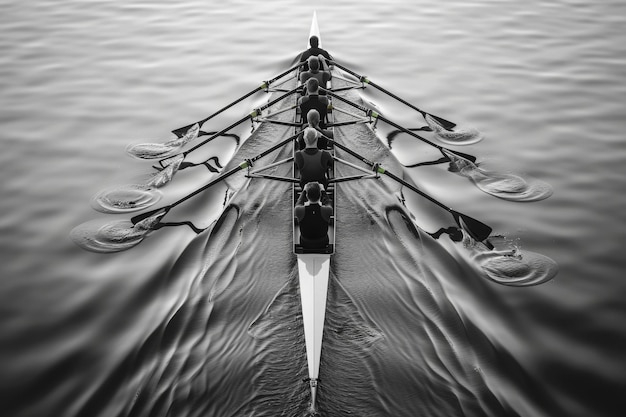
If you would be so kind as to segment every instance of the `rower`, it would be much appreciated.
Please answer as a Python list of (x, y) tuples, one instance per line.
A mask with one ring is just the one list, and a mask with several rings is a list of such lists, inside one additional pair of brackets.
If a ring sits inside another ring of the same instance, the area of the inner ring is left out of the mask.
[[(332, 77), (331, 73), (328, 68), (326, 61), (322, 54), (321, 54), (316, 57), (312, 56), (308, 58), (308, 64), (309, 70), (305, 71), (300, 74), (300, 81), (304, 84), (308, 79), (312, 78), (316, 78), (320, 86), (326, 88), (328, 82)], [(320, 70), (320, 64), (321, 63), (322, 67)], [(322, 94), (326, 94), (323, 91)]]
[(326, 124), (329, 101), (327, 97), (319, 95), (319, 81), (315, 78), (309, 78), (306, 83), (307, 95), (299, 98), (298, 100), (298, 104), (300, 108), (302, 120), (307, 120), (308, 112), (313, 109), (317, 110), (317, 111), (320, 116), (320, 120), (319, 125), (322, 129), (326, 129)]
[(300, 243), (304, 249), (317, 249), (326, 247), (329, 243), (328, 230), (333, 210), (329, 203), (328, 198), (322, 185), (317, 182), (309, 182), (305, 186), (296, 203), (294, 214), (298, 222), (300, 230)]
[[(325, 50), (319, 47), (319, 38), (314, 35), (309, 38), (310, 48), (302, 53), (300, 57), (300, 62), (306, 62), (309, 57), (314, 56), (316, 57), (321, 54), (325, 58), (329, 60), (333, 60), (332, 59), (331, 55)], [(306, 64), (304, 69), (308, 69), (306, 66)]]
[[(314, 108), (308, 112), (307, 117), (307, 125), (303, 126), (306, 128), (309, 127), (315, 129), (318, 133), (317, 137), (318, 137), (317, 145), (318, 149), (328, 149), (329, 145), (328, 138), (333, 139), (333, 134), (332, 130), (327, 129), (323, 129), (319, 126), (320, 122), (320, 117), (318, 112)], [(304, 149), (306, 146), (304, 139), (304, 129), (297, 138), (298, 149)]]
[(328, 176), (333, 166), (333, 157), (328, 151), (318, 149), (318, 133), (314, 128), (307, 127), (304, 131), (303, 135), (305, 144), (305, 149), (295, 153), (294, 160), (296, 167), (300, 174), (300, 184), (303, 188), (306, 183), (315, 181), (327, 188), (328, 182)]

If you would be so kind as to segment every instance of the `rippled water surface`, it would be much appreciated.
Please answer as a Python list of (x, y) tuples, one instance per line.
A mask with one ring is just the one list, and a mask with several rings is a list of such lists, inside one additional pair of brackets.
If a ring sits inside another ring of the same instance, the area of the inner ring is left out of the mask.
[[(4, 416), (174, 416), (305, 415), (309, 400), (295, 258), (291, 254), (290, 185), (235, 175), (158, 217), (129, 228), (138, 208), (168, 205), (289, 135), (289, 127), (246, 123), (157, 172), (158, 162), (129, 157), (127, 149), (149, 152), (179, 145), (171, 130), (200, 120), (288, 68), (306, 43), (313, 8), (301, 2), (235, 2), (68, 1), (0, 2), (1, 184), (0, 405)], [(622, 416), (626, 363), (624, 260), (619, 248), (625, 240), (625, 187), (626, 2), (540, 1), (392, 2), (318, 2), (316, 7), (324, 46), (340, 63), (425, 110), (457, 123), (462, 135), (413, 130), (447, 149), (479, 158), (433, 164), (443, 153), (379, 121), (377, 139), (365, 126), (338, 128), (337, 139), (408, 180), (453, 210), (492, 226), (491, 251), (468, 236), (436, 232), (456, 224), (450, 214), (388, 179), (341, 184), (338, 202), (337, 253), (333, 256), (318, 405), (322, 416)], [(414, 129), (428, 125), (424, 117), (371, 87), (349, 95), (403, 126)], [(204, 124), (195, 144), (235, 122), (268, 100), (261, 92)], [(289, 155), (286, 149), (271, 155), (266, 163)], [(152, 229), (159, 221), (182, 225)], [(289, 175), (288, 168), (278, 167), (275, 175)], [(195, 234), (188, 225), (207, 230)]]

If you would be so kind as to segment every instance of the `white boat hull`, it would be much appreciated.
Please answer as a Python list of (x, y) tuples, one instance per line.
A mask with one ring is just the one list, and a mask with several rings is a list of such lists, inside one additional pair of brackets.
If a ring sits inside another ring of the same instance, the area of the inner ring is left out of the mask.
[(317, 386), (320, 364), (327, 296), (329, 279), (330, 259), (330, 254), (298, 254), (298, 262), (299, 278), (302, 312), (309, 375), (311, 390), (311, 409), (315, 410)]
[(318, 379), (326, 306), (326, 302), (329, 278), (330, 255), (326, 254), (299, 254), (298, 261), (299, 277), (302, 311), (306, 344), (307, 357), (309, 372), (309, 378), (314, 379)]

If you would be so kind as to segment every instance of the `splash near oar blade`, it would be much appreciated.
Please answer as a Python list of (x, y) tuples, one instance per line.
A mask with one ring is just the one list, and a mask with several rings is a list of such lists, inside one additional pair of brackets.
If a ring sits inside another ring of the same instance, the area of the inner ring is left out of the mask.
[(430, 115), (426, 115), (425, 119), (428, 124), (430, 129), (434, 132), (435, 137), (440, 141), (452, 145), (467, 145), (476, 143), (481, 141), (483, 138), (480, 132), (475, 129), (462, 129), (454, 131), (450, 131), (444, 128), (436, 119), (436, 118)]
[(141, 159), (161, 159), (172, 155), (180, 150), (185, 145), (198, 137), (200, 126), (196, 123), (189, 128), (183, 136), (169, 141), (165, 143), (146, 143), (134, 145), (130, 145), (126, 150), (129, 155)]

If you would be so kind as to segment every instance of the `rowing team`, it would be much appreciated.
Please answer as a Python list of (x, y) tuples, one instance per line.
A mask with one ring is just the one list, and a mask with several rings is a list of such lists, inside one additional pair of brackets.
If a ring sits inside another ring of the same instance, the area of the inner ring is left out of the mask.
[(328, 231), (334, 211), (325, 190), (328, 185), (329, 176), (333, 166), (333, 157), (327, 150), (330, 144), (328, 139), (333, 137), (332, 131), (327, 128), (327, 110), (330, 102), (325, 95), (325, 91), (320, 91), (320, 86), (325, 87), (332, 77), (327, 61), (331, 59), (330, 53), (318, 47), (319, 41), (316, 36), (312, 36), (309, 40), (311, 47), (300, 55), (300, 60), (304, 65), (305, 71), (301, 72), (299, 78), (304, 87), (302, 96), (298, 100), (302, 121), (306, 120), (307, 124), (303, 131), (301, 138), (297, 141), (299, 150), (294, 154), (294, 163), (300, 175), (300, 185), (303, 190), (295, 204), (294, 214), (297, 220), (300, 230), (300, 243), (304, 249), (320, 249), (329, 244)]

